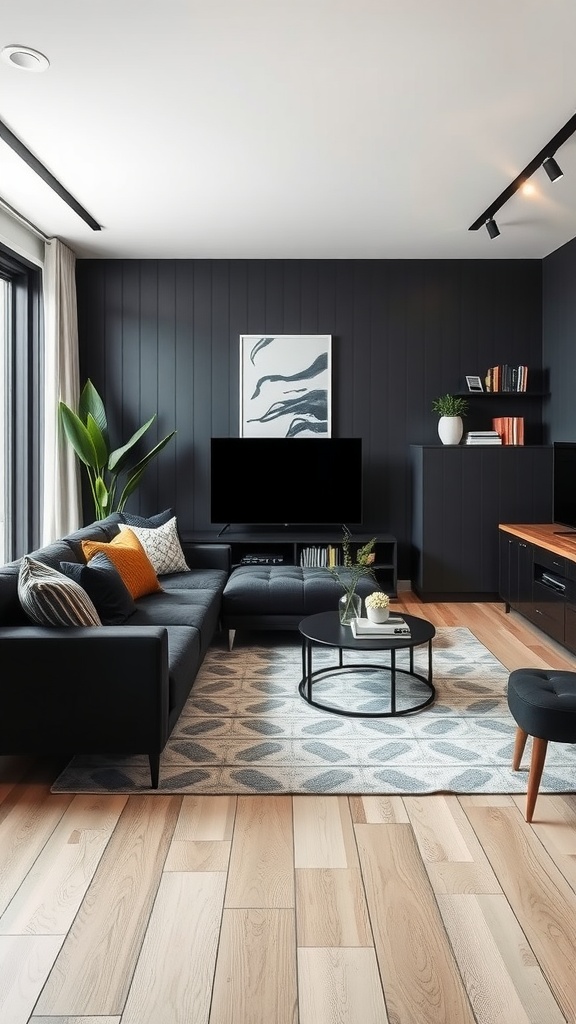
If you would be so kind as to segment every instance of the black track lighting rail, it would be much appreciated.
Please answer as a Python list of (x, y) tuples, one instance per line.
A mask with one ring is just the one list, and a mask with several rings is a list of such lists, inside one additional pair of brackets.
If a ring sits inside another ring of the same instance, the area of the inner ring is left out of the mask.
[(576, 114), (574, 114), (547, 144), (541, 150), (486, 210), (480, 216), (470, 227), (469, 230), (476, 230), (485, 225), (536, 171), (547, 157), (553, 157), (560, 146), (576, 132)]
[(4, 122), (0, 120), (0, 138), (81, 218), (95, 231), (101, 231), (101, 226), (81, 205), (50, 172), (13, 133)]

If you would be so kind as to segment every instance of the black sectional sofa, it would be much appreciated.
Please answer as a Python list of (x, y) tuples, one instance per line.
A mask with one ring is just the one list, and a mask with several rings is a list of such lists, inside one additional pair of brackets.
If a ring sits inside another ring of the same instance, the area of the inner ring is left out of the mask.
[[(162, 591), (135, 600), (136, 609), (123, 624), (91, 627), (58, 627), (33, 625), (22, 610), (18, 595), (19, 561), (0, 567), (0, 754), (79, 754), (146, 753), (149, 759), (153, 789), (158, 787), (160, 756), (185, 703), (209, 645), (219, 625), (222, 593), (229, 575), (230, 548), (221, 544), (194, 544), (182, 546), (191, 571), (159, 576)], [(61, 562), (82, 562), (81, 539), (109, 541), (118, 533), (121, 516), (115, 514), (31, 554), (33, 558), (58, 570)]]

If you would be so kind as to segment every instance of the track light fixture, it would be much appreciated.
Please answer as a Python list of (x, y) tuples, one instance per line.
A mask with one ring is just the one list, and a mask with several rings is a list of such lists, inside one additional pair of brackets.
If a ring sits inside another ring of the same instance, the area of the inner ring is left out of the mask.
[(498, 226), (493, 218), (489, 218), (486, 222), (486, 228), (491, 239), (497, 238), (500, 234)]
[(500, 233), (493, 219), (495, 215), (504, 205), (539, 168), (543, 166), (551, 181), (555, 181), (562, 176), (562, 172), (553, 155), (576, 131), (576, 114), (574, 114), (547, 144), (540, 151), (524, 169), (497, 198), (477, 219), (468, 230), (477, 230), (485, 224), (491, 238), (495, 238)]
[(542, 166), (551, 181), (554, 182), (563, 177), (563, 173), (553, 156), (549, 156), (544, 159)]

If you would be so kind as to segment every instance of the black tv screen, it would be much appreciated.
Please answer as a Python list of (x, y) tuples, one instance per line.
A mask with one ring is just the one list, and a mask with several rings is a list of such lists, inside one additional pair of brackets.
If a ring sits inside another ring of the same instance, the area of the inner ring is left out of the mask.
[(224, 524), (281, 525), (309, 525), (360, 524), (362, 520), (362, 442), (360, 438), (211, 438), (211, 522)]
[(561, 525), (576, 527), (576, 442), (555, 442), (553, 448), (553, 521)]

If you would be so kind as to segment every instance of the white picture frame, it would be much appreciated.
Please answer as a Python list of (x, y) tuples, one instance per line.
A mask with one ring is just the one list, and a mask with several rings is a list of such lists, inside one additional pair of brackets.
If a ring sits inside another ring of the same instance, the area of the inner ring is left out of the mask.
[(240, 336), (240, 414), (239, 437), (330, 437), (332, 426), (331, 376), (332, 372), (332, 335), (274, 335), (264, 333)]
[(484, 390), (482, 382), (480, 376), (466, 376), (466, 381), (468, 388), (469, 392), (483, 392)]

